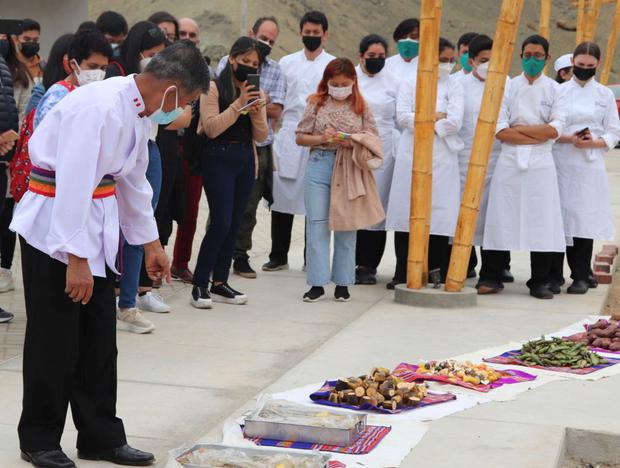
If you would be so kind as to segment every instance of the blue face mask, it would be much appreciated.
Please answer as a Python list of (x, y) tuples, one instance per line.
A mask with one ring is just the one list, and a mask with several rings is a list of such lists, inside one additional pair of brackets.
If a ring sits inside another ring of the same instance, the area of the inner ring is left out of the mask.
[[(178, 106), (178, 91), (176, 86), (171, 86), (166, 89), (162, 98), (161, 104), (159, 108), (148, 117), (155, 123), (159, 125), (168, 125), (179, 117), (183, 113), (183, 108)], [(172, 111), (166, 112), (163, 109), (164, 103), (167, 95), (170, 90), (174, 90), (176, 95), (176, 102), (175, 107)]]
[(469, 63), (469, 53), (467, 52), (460, 57), (460, 62), (462, 69), (469, 73), (470, 72), (472, 71), (472, 67)]

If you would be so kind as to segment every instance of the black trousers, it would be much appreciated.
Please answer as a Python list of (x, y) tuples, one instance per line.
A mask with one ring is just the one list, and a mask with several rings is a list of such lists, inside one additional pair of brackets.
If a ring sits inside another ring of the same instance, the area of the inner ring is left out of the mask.
[(12, 221), (15, 202), (14, 198), (6, 198), (5, 203), (0, 215), (0, 267), (4, 269), (10, 270), (12, 266), (16, 243), (16, 233), (10, 230), (9, 227)]
[(356, 265), (359, 267), (363, 267), (369, 269), (376, 270), (381, 261), (385, 248), (387, 236), (386, 231), (357, 230), (356, 257)]
[(396, 260), (396, 266), (393, 281), (402, 283), (406, 283), (407, 279), (407, 264), (408, 254), (409, 232), (394, 232), (394, 240)]
[(108, 270), (106, 279), (95, 277), (93, 296), (87, 305), (75, 304), (64, 291), (66, 284), (66, 265), (35, 249), (20, 238), (27, 321), (23, 360), (23, 409), (18, 428), (21, 450), (34, 451), (59, 449), (68, 407), (71, 403), (73, 419), (78, 432), (77, 447), (82, 450), (98, 451), (126, 445), (126, 437), (122, 421), (116, 417), (117, 381), (116, 312), (113, 273)]
[(290, 248), (292, 231), (294, 219), (294, 215), (292, 214), (278, 212), (272, 210), (271, 215), (271, 231), (272, 247), (268, 258), (272, 261), (275, 261), (282, 264), (288, 263), (288, 253)]
[[(481, 250), (482, 262), (482, 266), (479, 277), (480, 281), (491, 281), (502, 285), (502, 273), (506, 266), (510, 261), (510, 251), (485, 250)], [(552, 276), (554, 257), (554, 252), (530, 252), (531, 276), (527, 283), (529, 288), (547, 284), (552, 280)]]
[[(573, 246), (567, 246), (566, 251), (566, 257), (571, 273), (570, 277), (575, 281), (581, 280), (586, 281), (594, 275), (591, 267), (593, 251), (593, 239), (577, 238), (573, 238)], [(552, 268), (552, 280), (556, 280), (563, 279), (563, 273), (564, 253), (554, 253)]]
[(429, 237), (428, 266), (429, 272), (435, 270), (440, 270), (441, 280), (444, 283), (447, 276), (451, 251), (451, 245), (449, 242), (449, 236), (431, 235)]

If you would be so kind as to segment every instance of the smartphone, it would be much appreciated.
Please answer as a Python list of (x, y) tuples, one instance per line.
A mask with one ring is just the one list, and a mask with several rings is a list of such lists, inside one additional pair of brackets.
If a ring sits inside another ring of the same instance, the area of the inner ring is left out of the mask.
[(351, 134), (349, 133), (338, 131), (337, 134), (337, 139), (342, 140), (347, 140), (351, 139)]
[(589, 127), (585, 127), (585, 128), (576, 133), (576, 134), (579, 138), (583, 138), (589, 131)]
[(22, 34), (23, 30), (23, 21), (19, 19), (0, 19), (0, 34), (17, 35)]
[(257, 103), (257, 101), (261, 103), (262, 105), (261, 107), (265, 105), (265, 101), (264, 100), (259, 98), (249, 102), (238, 111), (241, 113), (247, 113), (248, 109)]
[(19, 137), (18, 133), (11, 129), (7, 131), (6, 131), (1, 134), (0, 135), (0, 143), (5, 143), (18, 140), (20, 138)]
[[(252, 92), (253, 91), (259, 91), (260, 89), (260, 75), (258, 74), (248, 74), (247, 77), (247, 83), (249, 86), (253, 86)], [(248, 104), (252, 103), (257, 100), (256, 99), (248, 101)]]

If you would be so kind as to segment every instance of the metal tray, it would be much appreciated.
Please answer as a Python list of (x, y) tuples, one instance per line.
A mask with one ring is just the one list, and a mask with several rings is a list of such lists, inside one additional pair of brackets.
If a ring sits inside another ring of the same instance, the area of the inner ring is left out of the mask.
[[(200, 450), (216, 453), (219, 451), (232, 450), (241, 455), (245, 455), (250, 457), (255, 456), (261, 456), (269, 455), (273, 456), (280, 455), (287, 455), (295, 462), (299, 463), (306, 462), (312, 463), (311, 467), (322, 468), (327, 468), (330, 459), (330, 455), (326, 454), (311, 452), (305, 453), (301, 453), (283, 449), (276, 450), (270, 449), (259, 449), (240, 447), (236, 447), (214, 444), (197, 444), (190, 449), (184, 452), (180, 455), (176, 457), (176, 461), (185, 468), (215, 468), (209, 464), (202, 464), (184, 463), (179, 460), (195, 451)], [(263, 468), (272, 468), (270, 465)]]
[(261, 419), (254, 419), (252, 415), (245, 419), (244, 434), (247, 437), (259, 438), (284, 441), (302, 442), (306, 443), (330, 445), (342, 447), (348, 447), (352, 445), (360, 434), (365, 430), (367, 422), (367, 414), (358, 414), (354, 416), (358, 420), (354, 426), (349, 428), (334, 428), (311, 425), (293, 424), (274, 421), (272, 422)]

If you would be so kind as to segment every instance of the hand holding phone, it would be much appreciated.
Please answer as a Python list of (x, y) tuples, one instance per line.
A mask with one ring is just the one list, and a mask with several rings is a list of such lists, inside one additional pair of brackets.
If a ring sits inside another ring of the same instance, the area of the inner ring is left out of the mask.
[(11, 129), (0, 134), (0, 143), (4, 143), (11, 142), (15, 141), (19, 139), (19, 137), (18, 133)]
[(589, 127), (585, 127), (585, 128), (577, 132), (576, 135), (579, 138), (584, 139), (584, 138), (588, 139), (590, 138), (590, 134)]

